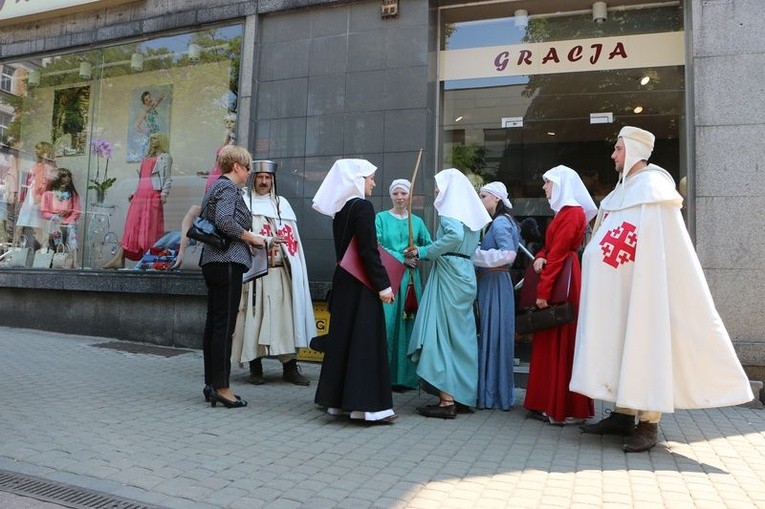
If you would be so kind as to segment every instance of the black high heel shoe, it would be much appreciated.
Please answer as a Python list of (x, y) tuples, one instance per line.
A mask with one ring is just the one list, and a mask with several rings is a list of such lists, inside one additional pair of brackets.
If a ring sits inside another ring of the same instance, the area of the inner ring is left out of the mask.
[[(204, 387), (202, 392), (206, 402), (210, 402), (211, 400), (211, 394), (213, 391), (213, 387), (209, 384)], [(237, 400), (241, 400), (241, 396), (235, 394), (235, 396)]]
[(247, 406), (247, 401), (240, 398), (239, 397), (234, 401), (229, 400), (220, 395), (216, 390), (212, 389), (210, 395), (210, 399), (211, 407), (216, 407), (217, 403), (221, 402), (220, 403), (227, 408), (241, 408)]

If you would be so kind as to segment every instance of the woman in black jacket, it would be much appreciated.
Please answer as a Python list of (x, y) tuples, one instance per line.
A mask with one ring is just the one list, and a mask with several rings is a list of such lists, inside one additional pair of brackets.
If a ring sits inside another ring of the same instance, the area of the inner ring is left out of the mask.
[(204, 246), (200, 262), (208, 293), (206, 322), (204, 331), (203, 344), (205, 383), (203, 394), (213, 407), (219, 402), (228, 408), (245, 407), (247, 403), (232, 392), (229, 386), (232, 335), (234, 330), (242, 288), (242, 277), (251, 265), (251, 247), (264, 247), (265, 241), (251, 232), (251, 216), (239, 190), (246, 182), (252, 160), (250, 153), (243, 147), (230, 145), (221, 150), (217, 161), (222, 173), (205, 195), (202, 203), (200, 215), (212, 221), (220, 232), (233, 240), (225, 251), (208, 244)]

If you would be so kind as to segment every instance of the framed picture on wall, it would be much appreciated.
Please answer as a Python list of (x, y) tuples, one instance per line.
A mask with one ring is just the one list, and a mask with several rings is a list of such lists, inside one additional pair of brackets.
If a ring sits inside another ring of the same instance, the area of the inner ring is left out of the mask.
[(87, 145), (86, 141), (90, 100), (90, 86), (79, 86), (77, 87), (65, 88), (54, 90), (51, 137), (56, 157), (80, 155), (85, 153)]
[(130, 100), (130, 110), (128, 118), (127, 153), (126, 162), (138, 162), (146, 155), (149, 145), (149, 137), (156, 132), (163, 132), (170, 136), (170, 117), (172, 101), (172, 85), (166, 84), (164, 85), (154, 85), (136, 88), (132, 90)]

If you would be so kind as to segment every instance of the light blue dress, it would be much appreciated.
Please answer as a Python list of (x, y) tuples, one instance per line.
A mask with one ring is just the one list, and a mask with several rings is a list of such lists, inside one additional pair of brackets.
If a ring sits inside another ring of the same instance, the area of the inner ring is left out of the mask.
[[(478, 281), (477, 297), (479, 308), (480, 332), (478, 342), (478, 393), (477, 408), (510, 410), (514, 402), (514, 356), (515, 308), (513, 284), (508, 270), (511, 266), (505, 265), (494, 270), (486, 268), (476, 268)], [(520, 240), (519, 228), (513, 220), (503, 214), (494, 219), (481, 242), (480, 250), (492, 250), (517, 251)]]
[(413, 362), (417, 363), (417, 373), (426, 389), (435, 389), (452, 395), (455, 401), (470, 406), (476, 405), (478, 366), (478, 355), (475, 320), (473, 306), (476, 295), (476, 283), (475, 270), (471, 260), (479, 241), (480, 233), (472, 231), (455, 219), (442, 216), (435, 241), (428, 246), (419, 248), (420, 259), (434, 261), (412, 330), (408, 353)]

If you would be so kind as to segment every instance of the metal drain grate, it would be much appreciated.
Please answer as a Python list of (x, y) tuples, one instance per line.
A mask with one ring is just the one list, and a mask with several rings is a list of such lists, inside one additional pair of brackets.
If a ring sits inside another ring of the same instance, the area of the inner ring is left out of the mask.
[(91, 346), (116, 350), (131, 353), (148, 354), (166, 357), (171, 357), (190, 353), (190, 350), (184, 350), (143, 344), (139, 343), (121, 342), (109, 342), (105, 343), (95, 344), (91, 345)]
[(148, 505), (135, 501), (71, 485), (56, 482), (3, 470), (0, 470), (0, 490), (46, 502), (54, 503), (66, 507), (76, 509), (161, 509), (161, 506)]

